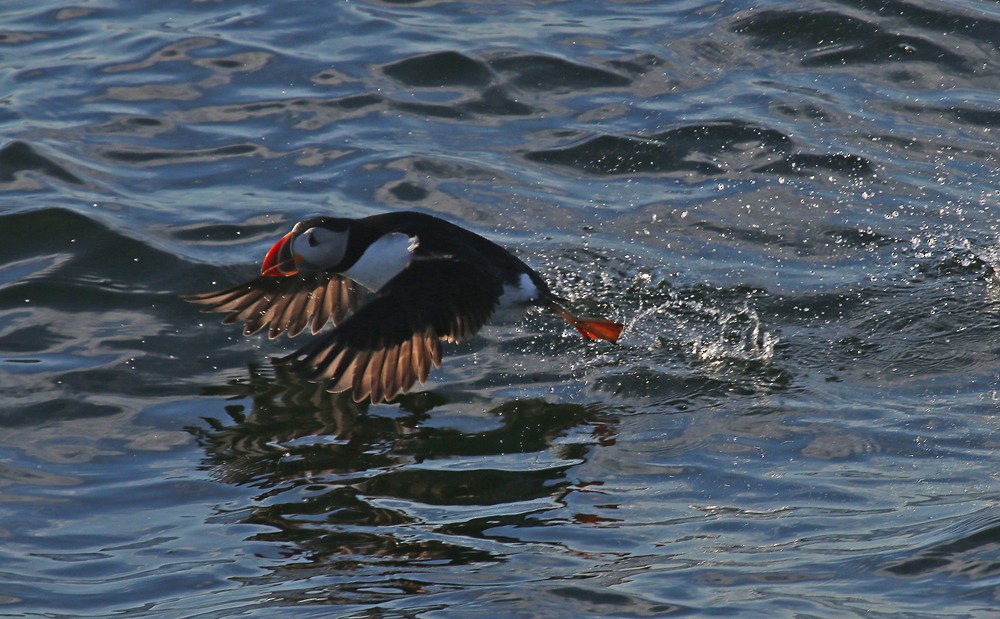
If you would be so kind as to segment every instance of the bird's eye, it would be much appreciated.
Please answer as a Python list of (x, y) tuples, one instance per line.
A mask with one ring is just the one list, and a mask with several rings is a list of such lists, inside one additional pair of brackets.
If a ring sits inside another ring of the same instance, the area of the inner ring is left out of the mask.
[(307, 234), (307, 239), (306, 237), (307, 242), (310, 247), (314, 247), (318, 245), (319, 241), (314, 233), (310, 230)]

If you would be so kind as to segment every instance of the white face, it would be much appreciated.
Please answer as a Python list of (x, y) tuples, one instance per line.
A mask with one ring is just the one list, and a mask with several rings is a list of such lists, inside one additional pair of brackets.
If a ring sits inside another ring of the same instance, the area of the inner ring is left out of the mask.
[(302, 260), (302, 262), (297, 261), (300, 269), (311, 270), (324, 270), (333, 268), (342, 261), (346, 249), (347, 231), (339, 232), (320, 227), (314, 227), (307, 230), (293, 240), (293, 254)]

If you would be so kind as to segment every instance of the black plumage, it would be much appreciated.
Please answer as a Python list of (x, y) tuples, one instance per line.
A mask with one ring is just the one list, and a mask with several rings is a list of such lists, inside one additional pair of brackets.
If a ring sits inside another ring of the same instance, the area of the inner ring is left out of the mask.
[[(188, 300), (205, 306), (204, 311), (228, 313), (223, 323), (243, 322), (247, 336), (266, 328), (271, 339), (283, 334), (294, 338), (308, 327), (317, 338), (279, 361), (309, 372), (310, 380), (325, 381), (330, 392), (351, 391), (355, 400), (387, 401), (427, 379), (431, 369), (441, 364), (441, 341), (459, 341), (477, 332), (492, 316), (505, 291), (519, 289), (527, 277), (531, 294), (520, 300), (547, 307), (569, 321), (589, 339), (617, 339), (621, 324), (595, 319), (577, 319), (566, 311), (541, 277), (517, 257), (492, 241), (441, 219), (414, 211), (377, 215), (355, 220), (319, 217), (300, 222), (268, 253), (261, 277), (222, 291), (191, 295)], [(361, 305), (362, 287), (343, 274), (357, 270), (360, 262), (372, 258), (370, 249), (392, 235), (406, 235), (405, 255), (398, 256), (398, 271), (386, 273), (386, 281)], [(317, 243), (314, 233), (318, 228), (327, 232), (331, 264), (311, 264), (298, 253), (300, 236), (311, 246)], [(332, 322), (335, 328), (320, 334), (327, 322)]]

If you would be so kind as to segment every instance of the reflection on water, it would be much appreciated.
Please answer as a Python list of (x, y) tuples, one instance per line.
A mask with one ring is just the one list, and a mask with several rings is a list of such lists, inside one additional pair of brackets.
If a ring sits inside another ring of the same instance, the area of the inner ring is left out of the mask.
[[(266, 527), (255, 538), (280, 545), (288, 567), (276, 567), (272, 579), (301, 580), (305, 571), (314, 569), (350, 581), (365, 577), (368, 569), (384, 575), (395, 567), (413, 570), (424, 566), (449, 567), (506, 561), (511, 550), (494, 531), (506, 527), (545, 526), (541, 513), (560, 507), (566, 493), (580, 491), (566, 473), (586, 460), (593, 449), (616, 442), (615, 420), (598, 406), (552, 403), (537, 399), (507, 401), (480, 413), (486, 426), (465, 431), (428, 422), (443, 399), (427, 392), (400, 396), (398, 409), (357, 404), (348, 395), (330, 393), (279, 368), (251, 367), (249, 377), (208, 391), (205, 395), (234, 401), (224, 407), (226, 417), (205, 417), (204, 424), (188, 428), (206, 452), (205, 465), (215, 479), (252, 488), (255, 494), (245, 507), (219, 517)], [(419, 591), (418, 581), (397, 582), (390, 578), (381, 585), (384, 599)], [(322, 601), (349, 594), (349, 589), (321, 594)], [(289, 599), (309, 598), (302, 591), (288, 591)], [(601, 517), (579, 514), (584, 522), (599, 522)]]

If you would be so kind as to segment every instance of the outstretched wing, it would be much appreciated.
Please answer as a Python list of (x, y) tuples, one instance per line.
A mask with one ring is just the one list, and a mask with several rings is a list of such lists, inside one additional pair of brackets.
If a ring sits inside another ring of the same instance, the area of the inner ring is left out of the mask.
[(352, 390), (356, 402), (369, 397), (374, 404), (390, 399), (399, 393), (408, 391), (417, 381), (425, 382), (432, 367), (440, 366), (441, 352), (440, 339), (455, 341), (472, 335), (489, 319), (503, 291), (502, 283), (496, 275), (468, 262), (451, 257), (422, 257), (415, 260), (382, 288), (374, 298), (333, 330), (279, 361), (312, 370), (310, 380), (328, 381), (327, 390), (333, 392)]
[(222, 323), (229, 324), (240, 321), (244, 322), (244, 335), (250, 335), (268, 326), (268, 336), (272, 339), (285, 332), (290, 337), (295, 337), (311, 324), (312, 334), (318, 333), (329, 320), (338, 325), (357, 307), (358, 294), (356, 285), (352, 280), (333, 274), (321, 273), (291, 277), (259, 277), (246, 283), (224, 290), (185, 296), (188, 301), (205, 306), (203, 311), (228, 313)]

